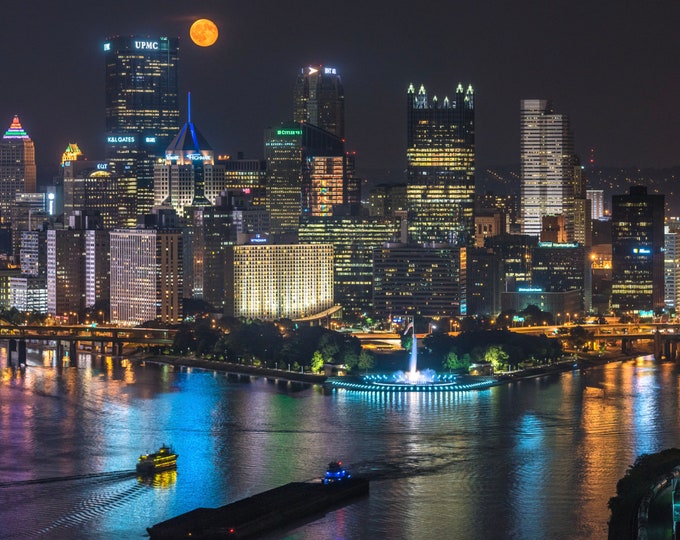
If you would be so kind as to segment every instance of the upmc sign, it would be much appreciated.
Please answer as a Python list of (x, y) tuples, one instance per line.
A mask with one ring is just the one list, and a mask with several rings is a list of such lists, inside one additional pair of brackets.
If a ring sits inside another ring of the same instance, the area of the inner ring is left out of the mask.
[(159, 48), (159, 44), (158, 42), (148, 41), (134, 41), (134, 45), (136, 49), (149, 50), (158, 50)]

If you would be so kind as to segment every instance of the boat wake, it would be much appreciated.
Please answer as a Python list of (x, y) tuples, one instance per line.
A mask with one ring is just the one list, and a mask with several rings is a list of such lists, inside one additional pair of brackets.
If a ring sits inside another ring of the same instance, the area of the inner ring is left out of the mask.
[[(47, 526), (29, 532), (25, 535), (34, 537), (47, 535), (53, 537), (66, 537), (62, 529), (78, 527), (90, 521), (113, 511), (129, 507), (131, 501), (143, 494), (148, 488), (143, 484), (135, 483), (120, 489), (96, 492), (87, 497), (80, 500), (60, 517)], [(67, 536), (77, 537), (75, 534)]]
[(16, 481), (4, 482), (0, 482), (0, 488), (4, 488), (36, 484), (44, 484), (58, 482), (91, 479), (97, 479), (118, 480), (136, 476), (136, 472), (133, 470), (126, 470), (122, 471), (116, 471), (108, 472), (56, 477)]

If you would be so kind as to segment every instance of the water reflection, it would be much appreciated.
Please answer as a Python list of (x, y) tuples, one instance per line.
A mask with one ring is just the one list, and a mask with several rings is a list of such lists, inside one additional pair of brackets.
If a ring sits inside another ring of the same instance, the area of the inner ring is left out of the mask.
[[(120, 538), (141, 536), (147, 526), (199, 506), (217, 506), (284, 483), (318, 476), (329, 460), (341, 457), (355, 472), (373, 478), (370, 497), (289, 533), (294, 538), (374, 537), (381, 538), (469, 538), (472, 529), (477, 537), (556, 538), (605, 538), (609, 499), (615, 492), (616, 483), (638, 454), (676, 445), (680, 434), (680, 391), (676, 366), (644, 360), (520, 382), (479, 392), (431, 393), (323, 393), (319, 387), (299, 387), (255, 377), (231, 377), (218, 373), (116, 359), (83, 353), (65, 363), (56, 361), (52, 351), (35, 349), (25, 371), (7, 367), (6, 351), (0, 350), (0, 499), (19, 503), (0, 506), (0, 524), (12, 524), (5, 536), (19, 538), (40, 534), (56, 537)], [(132, 470), (138, 455), (166, 442), (179, 452), (178, 470), (154, 480), (151, 485), (139, 481)]]

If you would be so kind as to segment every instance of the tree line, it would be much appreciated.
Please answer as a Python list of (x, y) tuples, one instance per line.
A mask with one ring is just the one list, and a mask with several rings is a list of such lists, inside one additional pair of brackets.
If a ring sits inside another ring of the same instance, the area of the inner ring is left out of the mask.
[(375, 361), (373, 355), (362, 349), (360, 341), (355, 337), (318, 326), (299, 326), (288, 320), (275, 321), (247, 320), (225, 317), (216, 320), (206, 316), (180, 325), (171, 349), (172, 354), (185, 355), (190, 354), (223, 361), (264, 367), (297, 370), (303, 369), (315, 372), (320, 372), (324, 364), (343, 364), (350, 370), (358, 371), (373, 368)]
[(441, 368), (459, 371), (467, 371), (473, 363), (491, 363), (496, 371), (517, 369), (524, 366), (545, 364), (553, 362), (560, 358), (563, 352), (561, 341), (555, 338), (549, 338), (544, 335), (536, 336), (515, 333), (505, 329), (499, 330), (475, 330), (464, 332), (454, 337), (442, 332), (429, 335), (424, 340), (425, 353), (422, 364), (433, 369)]

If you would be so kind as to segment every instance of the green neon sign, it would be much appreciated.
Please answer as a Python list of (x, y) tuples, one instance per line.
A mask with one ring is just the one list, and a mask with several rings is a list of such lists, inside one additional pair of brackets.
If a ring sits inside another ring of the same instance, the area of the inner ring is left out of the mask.
[(302, 134), (302, 130), (300, 129), (277, 129), (276, 134), (278, 136), (301, 136)]

